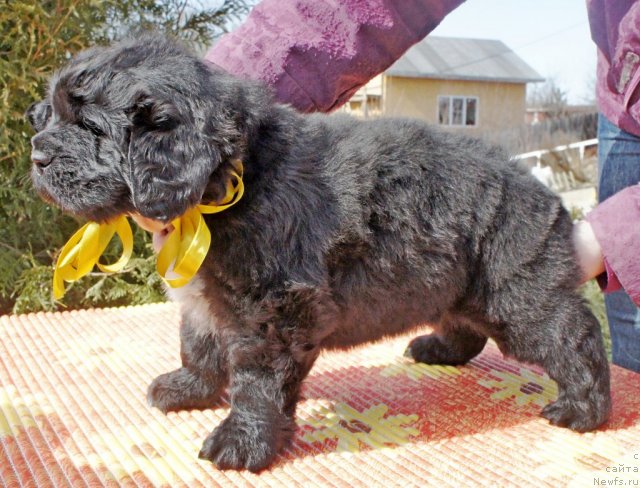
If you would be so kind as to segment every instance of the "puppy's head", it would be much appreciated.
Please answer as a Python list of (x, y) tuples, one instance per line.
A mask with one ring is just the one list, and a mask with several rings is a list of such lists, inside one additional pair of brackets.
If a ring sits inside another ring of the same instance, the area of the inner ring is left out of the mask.
[(52, 77), (47, 98), (28, 108), (27, 116), (37, 133), (32, 139), (32, 179), (39, 194), (67, 212), (101, 222), (121, 213), (136, 213), (155, 220), (169, 221), (200, 201), (213, 173), (223, 161), (237, 156), (243, 135), (224, 99), (230, 97), (232, 79), (213, 70), (179, 45), (160, 36), (148, 34), (133, 40), (125, 41), (107, 48), (95, 48), (82, 52)]

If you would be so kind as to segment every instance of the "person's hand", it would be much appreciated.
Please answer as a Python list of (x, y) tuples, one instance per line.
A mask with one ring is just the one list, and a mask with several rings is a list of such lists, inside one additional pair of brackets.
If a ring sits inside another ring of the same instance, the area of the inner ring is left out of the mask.
[(579, 266), (582, 272), (582, 282), (585, 282), (597, 276), (605, 271), (604, 259), (600, 245), (597, 240), (592, 228), (588, 221), (583, 220), (575, 224), (573, 230), (573, 239)]

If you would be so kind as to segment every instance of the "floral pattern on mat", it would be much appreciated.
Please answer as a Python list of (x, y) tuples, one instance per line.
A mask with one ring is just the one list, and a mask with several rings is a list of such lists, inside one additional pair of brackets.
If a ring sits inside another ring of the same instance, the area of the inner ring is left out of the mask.
[(531, 403), (543, 407), (551, 401), (557, 396), (557, 385), (545, 374), (539, 374), (525, 368), (519, 368), (519, 375), (503, 371), (491, 371), (492, 376), (496, 376), (498, 380), (481, 380), (477, 383), (488, 388), (497, 390), (490, 396), (494, 400), (512, 400), (519, 406)]
[(406, 375), (408, 378), (416, 381), (426, 377), (434, 379), (438, 379), (444, 376), (456, 376), (462, 374), (461, 368), (451, 366), (429, 365), (423, 363), (409, 362), (409, 360), (401, 360), (391, 364), (383, 369), (380, 373), (383, 377), (392, 378), (401, 375)]
[(343, 403), (338, 403), (331, 409), (324, 408), (317, 411), (317, 417), (299, 422), (304, 434), (301, 438), (310, 443), (331, 440), (337, 441), (335, 449), (339, 451), (358, 452), (365, 446), (373, 449), (405, 444), (414, 436), (418, 435), (420, 431), (410, 426), (418, 420), (418, 415), (388, 415), (389, 407), (383, 404), (373, 406), (361, 412)]

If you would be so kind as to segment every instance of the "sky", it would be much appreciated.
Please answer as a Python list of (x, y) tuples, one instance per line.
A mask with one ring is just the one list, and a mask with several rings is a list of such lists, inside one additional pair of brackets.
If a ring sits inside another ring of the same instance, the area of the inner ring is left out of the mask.
[(553, 78), (557, 85), (565, 91), (570, 103), (577, 104), (593, 101), (593, 92), (595, 84), (596, 54), (595, 44), (591, 41), (585, 0), (467, 0), (463, 4), (447, 16), (430, 35), (501, 40), (544, 78)]

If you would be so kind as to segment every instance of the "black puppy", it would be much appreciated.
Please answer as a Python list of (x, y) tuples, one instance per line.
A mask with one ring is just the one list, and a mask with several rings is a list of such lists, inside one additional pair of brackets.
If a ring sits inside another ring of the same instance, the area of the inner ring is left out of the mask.
[(268, 466), (295, 430), (294, 414), (301, 384), (322, 348), (343, 348), (403, 332), (421, 324), (437, 324), (438, 333), (413, 339), (408, 350), (417, 362), (462, 365), (481, 351), (490, 336), (505, 354), (543, 367), (559, 386), (559, 398), (541, 413), (553, 423), (579, 431), (594, 429), (606, 420), (610, 410), (609, 373), (598, 323), (575, 291), (579, 276), (571, 239), (572, 223), (559, 199), (496, 149), (471, 139), (442, 133), (419, 121), (401, 120), (358, 121), (345, 116), (303, 115), (273, 101), (265, 87), (221, 73), (171, 41), (151, 35), (81, 53), (52, 78), (47, 99), (28, 110), (37, 134), (33, 139), (33, 183), (40, 194), (72, 214), (99, 221), (128, 212), (166, 223), (199, 202), (220, 199), (233, 159), (244, 163), (246, 194), (235, 207), (206, 218), (213, 235), (210, 251), (197, 276), (186, 286), (169, 293), (182, 304), (181, 349), (183, 367), (155, 379), (147, 392), (150, 403), (163, 411), (214, 406), (224, 388), (229, 388), (231, 413), (207, 438), (199, 455), (222, 467), (258, 470)]

